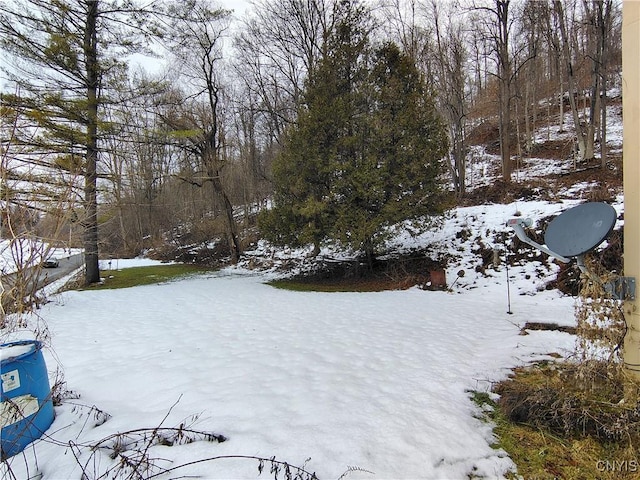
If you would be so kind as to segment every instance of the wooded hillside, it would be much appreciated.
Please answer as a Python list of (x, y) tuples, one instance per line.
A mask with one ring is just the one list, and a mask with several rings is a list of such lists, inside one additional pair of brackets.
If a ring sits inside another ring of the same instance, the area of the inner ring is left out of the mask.
[[(2, 48), (1, 169), (2, 237), (35, 234), (56, 243), (83, 247), (88, 254), (86, 283), (95, 283), (98, 254), (136, 255), (151, 248), (170, 256), (184, 246), (207, 246), (216, 258), (237, 262), (246, 246), (259, 237), (310, 243), (334, 238), (372, 255), (378, 233), (388, 223), (436, 212), (460, 202), (484, 201), (468, 177), (470, 161), (480, 155), (499, 154), (501, 170), (495, 179), (503, 190), (519, 180), (517, 173), (522, 162), (531, 158), (572, 158), (575, 167), (619, 168), (621, 152), (607, 150), (607, 106), (620, 101), (621, 60), (621, 1), (608, 0), (440, 0), (257, 0), (241, 19), (212, 1), (16, 0), (0, 4), (0, 36)], [(560, 129), (573, 132), (573, 141), (561, 142), (535, 135), (543, 124), (556, 129), (560, 118)], [(257, 212), (268, 210), (282, 214), (256, 227)]]

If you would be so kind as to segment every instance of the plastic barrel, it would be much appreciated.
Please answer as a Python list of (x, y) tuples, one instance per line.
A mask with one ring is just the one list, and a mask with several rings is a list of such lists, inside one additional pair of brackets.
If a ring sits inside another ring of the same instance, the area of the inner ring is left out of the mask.
[(1, 434), (1, 455), (3, 460), (22, 451), (28, 444), (37, 439), (50, 427), (54, 418), (54, 411), (46, 366), (41, 350), (42, 346), (41, 342), (34, 340), (25, 340), (0, 345), (1, 385), (0, 421), (2, 425)]

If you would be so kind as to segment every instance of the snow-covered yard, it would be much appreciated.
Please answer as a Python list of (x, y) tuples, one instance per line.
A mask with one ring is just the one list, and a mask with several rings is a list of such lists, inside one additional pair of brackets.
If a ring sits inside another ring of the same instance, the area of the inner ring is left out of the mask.
[[(228, 437), (225, 443), (198, 442), (180, 446), (154, 446), (147, 452), (157, 465), (156, 472), (205, 458), (230, 455), (267, 457), (302, 466), (322, 478), (337, 478), (354, 465), (373, 473), (352, 471), (349, 478), (465, 478), (469, 474), (490, 478), (502, 477), (513, 465), (504, 452), (492, 449), (492, 426), (477, 418), (479, 410), (470, 399), (470, 390), (489, 391), (492, 382), (507, 376), (510, 368), (554, 353), (567, 354), (573, 349), (574, 338), (566, 333), (537, 331), (521, 336), (521, 328), (526, 321), (574, 324), (574, 299), (552, 291), (536, 291), (526, 268), (510, 270), (511, 314), (507, 313), (506, 271), (497, 269), (494, 276), (477, 277), (472, 288), (458, 288), (453, 292), (430, 292), (417, 289), (371, 293), (305, 293), (280, 290), (265, 284), (271, 275), (234, 269), (160, 285), (118, 290), (67, 292), (50, 297), (54, 300), (29, 319), (30, 327), (3, 340), (33, 336), (30, 330), (48, 328), (49, 338), (45, 356), (54, 383), (56, 368), (63, 370), (68, 389), (81, 396), (56, 407), (56, 419), (44, 438), (4, 464), (18, 478), (66, 479), (71, 478), (98, 478), (116, 464), (109, 449), (92, 450), (90, 446), (115, 433), (160, 426), (177, 427), (182, 424)], [(257, 460), (220, 460), (189, 465), (156, 478), (256, 478)], [(94, 407), (111, 416), (98, 427)], [(131, 264), (121, 260), (120, 269)]]
[[(45, 356), (52, 384), (59, 379), (56, 370), (62, 371), (70, 393), (56, 410), (56, 419), (44, 438), (2, 464), (3, 478), (55, 480), (73, 479), (126, 478), (130, 470), (113, 471), (122, 458), (146, 452), (152, 461), (142, 478), (252, 479), (258, 477), (258, 460), (246, 459), (201, 460), (225, 456), (275, 458), (306, 469), (324, 479), (336, 479), (346, 472), (351, 479), (432, 479), (501, 478), (515, 466), (504, 452), (493, 448), (492, 426), (480, 418), (480, 409), (470, 400), (470, 390), (489, 392), (493, 382), (505, 378), (513, 367), (558, 354), (569, 357), (574, 347), (574, 336), (556, 331), (521, 332), (526, 321), (574, 326), (574, 299), (544, 288), (558, 266), (534, 262), (511, 266), (507, 272), (504, 263), (479, 270), (473, 248), (481, 243), (504, 258), (509, 251), (505, 223), (514, 214), (537, 219), (557, 214), (581, 201), (580, 190), (564, 192), (565, 201), (521, 201), (506, 205), (486, 205), (454, 209), (439, 226), (423, 231), (406, 229), (388, 243), (392, 252), (429, 247), (436, 257), (448, 256), (447, 280), (453, 291), (436, 292), (413, 289), (372, 293), (304, 293), (277, 289), (267, 284), (275, 271), (259, 272), (236, 268), (159, 285), (114, 290), (50, 293), (50, 302), (37, 311), (20, 331), (0, 332), (3, 342), (40, 335), (45, 341)], [(173, 446), (117, 443), (115, 434), (159, 427), (187, 427), (226, 436), (225, 443), (201, 441)], [(265, 256), (275, 263), (300, 252), (248, 252), (248, 256)], [(554, 162), (540, 161), (535, 175), (546, 175), (544, 169), (557, 168)], [(142, 261), (119, 261), (115, 268), (134, 266)], [(6, 268), (11, 272), (11, 257), (3, 255)], [(269, 465), (259, 478), (270, 478)], [(613, 205), (621, 213), (622, 197)]]

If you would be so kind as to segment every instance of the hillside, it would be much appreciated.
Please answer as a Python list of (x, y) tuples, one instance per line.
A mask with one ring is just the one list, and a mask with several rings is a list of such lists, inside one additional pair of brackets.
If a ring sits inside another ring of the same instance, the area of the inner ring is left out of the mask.
[[(619, 92), (612, 89), (608, 115), (608, 166), (602, 170), (599, 158), (583, 163), (573, 161), (573, 134), (571, 114), (565, 113), (562, 122), (558, 113), (544, 109), (545, 117), (541, 113), (533, 151), (523, 158), (514, 157), (512, 182), (507, 184), (501, 180), (500, 160), (496, 147), (498, 140), (497, 127), (488, 121), (475, 120), (476, 126), (469, 136), (471, 144), (467, 165), (467, 192), (443, 217), (424, 220), (411, 225), (397, 225), (388, 231), (388, 240), (371, 271), (360, 264), (357, 252), (347, 251), (336, 244), (326, 243), (319, 257), (311, 258), (311, 249), (281, 249), (265, 242), (251, 220), (239, 220), (239, 224), (248, 225), (243, 233), (246, 250), (239, 265), (244, 268), (266, 270), (289, 276), (304, 276), (306, 282), (323, 283), (325, 288), (357, 288), (367, 290), (406, 288), (414, 285), (436, 289), (451, 286), (471, 288), (479, 276), (487, 275), (498, 262), (508, 261), (510, 266), (525, 267), (532, 255), (538, 263), (534, 289), (559, 287), (565, 293), (577, 294), (578, 276), (575, 270), (552, 261), (518, 241), (505, 225), (506, 220), (517, 215), (531, 216), (535, 223), (530, 235), (541, 240), (546, 223), (564, 209), (584, 201), (604, 201), (612, 204), (623, 215), (622, 180), (622, 110)], [(185, 262), (219, 267), (228, 264), (227, 255), (215, 238), (207, 237), (197, 243), (192, 240), (199, 235), (185, 228), (181, 234), (173, 237), (162, 246), (147, 250), (146, 255), (157, 260)], [(609, 247), (600, 254), (600, 260), (610, 271), (621, 271), (621, 232), (617, 230), (611, 238)], [(13, 257), (8, 241), (1, 243), (3, 271), (13, 272)], [(35, 248), (47, 255), (52, 254), (38, 243)], [(117, 252), (105, 252), (104, 257), (118, 257)], [(430, 277), (432, 271), (439, 277), (435, 284)], [(38, 263), (38, 257), (28, 261)]]
[[(560, 264), (519, 241), (505, 224), (508, 219), (517, 216), (530, 217), (535, 221), (529, 235), (541, 242), (545, 226), (554, 216), (572, 206), (587, 201), (600, 201), (612, 204), (619, 214), (619, 223), (609, 240), (598, 253), (598, 259), (609, 271), (621, 271), (622, 253), (621, 223), (623, 216), (622, 173), (622, 115), (620, 96), (608, 109), (608, 159), (603, 170), (599, 157), (589, 162), (577, 163), (573, 161), (571, 115), (566, 113), (563, 123), (558, 116), (550, 118), (536, 135), (536, 145), (531, 155), (514, 161), (513, 181), (508, 185), (501, 180), (500, 159), (494, 150), (497, 132), (474, 134), (470, 137), (484, 142), (472, 146), (467, 168), (468, 190), (463, 198), (441, 218), (426, 219), (421, 223), (397, 225), (389, 231), (389, 239), (372, 272), (366, 269), (355, 252), (345, 251), (336, 245), (327, 245), (316, 259), (310, 257), (311, 249), (279, 249), (259, 240), (245, 254), (240, 266), (252, 269), (257, 268), (305, 278), (307, 282), (323, 283), (325, 288), (346, 288), (350, 284), (366, 290), (405, 288), (416, 285), (426, 288), (443, 288), (441, 277), (432, 287), (430, 273), (445, 269), (447, 285), (472, 289), (479, 276), (491, 275), (493, 268), (506, 261), (512, 266), (526, 270), (530, 269), (531, 259), (537, 263), (531, 289), (558, 288), (563, 292), (576, 295), (580, 276), (573, 268)], [(487, 125), (480, 125), (477, 130), (485, 130)]]

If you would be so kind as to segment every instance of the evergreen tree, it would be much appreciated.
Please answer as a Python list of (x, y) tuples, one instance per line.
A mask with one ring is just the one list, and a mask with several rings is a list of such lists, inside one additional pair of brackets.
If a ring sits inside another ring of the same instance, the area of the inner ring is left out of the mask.
[(320, 241), (330, 238), (363, 252), (371, 264), (386, 227), (404, 220), (440, 212), (438, 183), (443, 158), (448, 149), (446, 133), (423, 78), (412, 61), (395, 44), (387, 43), (374, 50), (369, 39), (369, 15), (357, 2), (343, 1), (339, 5), (340, 16), (325, 46), (325, 54), (307, 83), (304, 108), (299, 112), (298, 123), (287, 134), (282, 152), (274, 163), (275, 206), (263, 218), (262, 226), (266, 237), (284, 244), (315, 243), (317, 253)]
[(410, 58), (401, 52), (395, 43), (386, 43), (374, 52), (365, 90), (368, 94), (368, 110), (357, 154), (341, 168), (342, 174), (337, 188), (341, 201), (337, 208), (333, 236), (350, 245), (363, 251), (371, 262), (377, 246), (384, 238), (385, 227), (403, 221), (441, 212), (442, 195), (440, 189), (442, 159), (448, 150), (448, 143), (444, 124), (439, 117), (432, 97), (427, 90), (423, 78)]
[(265, 236), (276, 243), (294, 245), (313, 243), (317, 255), (320, 242), (329, 236), (335, 223), (335, 207), (340, 201), (335, 197), (335, 185), (341, 175), (340, 164), (350, 164), (355, 154), (355, 144), (353, 140), (366, 113), (357, 97), (359, 88), (366, 73), (366, 50), (369, 44), (366, 27), (367, 14), (364, 8), (357, 2), (347, 0), (336, 3), (334, 14), (333, 28), (323, 48), (323, 56), (308, 78), (303, 96), (304, 102), (298, 112), (297, 123), (286, 132), (281, 154), (274, 160), (273, 173), (275, 208), (262, 214), (261, 225)]
[(148, 2), (144, 10), (128, 0), (14, 0), (0, 3), (0, 43), (10, 61), (1, 67), (20, 93), (21, 110), (40, 128), (33, 129), (27, 137), (16, 140), (33, 146), (55, 160), (51, 162), (52, 167), (80, 170), (84, 177), (84, 213), (80, 219), (84, 232), (85, 267), (85, 282), (89, 284), (100, 281), (98, 263), (98, 202), (97, 183), (102, 142), (110, 126), (101, 119), (104, 108), (110, 103), (109, 92), (126, 74), (126, 64), (121, 60), (126, 55), (142, 49), (147, 42), (142, 28), (149, 20), (149, 13), (156, 7), (155, 2)]

